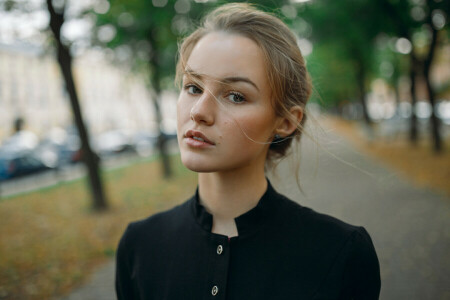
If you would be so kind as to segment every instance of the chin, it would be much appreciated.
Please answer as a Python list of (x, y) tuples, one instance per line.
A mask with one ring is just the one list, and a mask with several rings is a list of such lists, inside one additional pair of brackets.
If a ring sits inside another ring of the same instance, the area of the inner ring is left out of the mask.
[(190, 155), (190, 153), (185, 155), (184, 156), (182, 152), (181, 157), (182, 163), (185, 167), (194, 172), (201, 173), (208, 173), (224, 171), (228, 171), (236, 167), (229, 162), (229, 160), (227, 164), (220, 163), (217, 159), (211, 159), (211, 157), (199, 157), (195, 155)]
[(183, 152), (181, 155), (181, 160), (183, 165), (190, 170), (196, 172), (200, 173), (207, 172), (213, 172), (216, 170), (212, 167), (211, 163), (209, 163), (203, 159), (198, 159), (200, 158), (193, 157), (190, 155), (183, 155)]
[(204, 159), (193, 158), (191, 157), (187, 158), (182, 156), (181, 159), (182, 162), (185, 167), (194, 172), (201, 173), (227, 172), (238, 170), (238, 169), (247, 165), (246, 162), (232, 162), (229, 160), (225, 163), (220, 163), (219, 164), (217, 160), (211, 161)]
[(182, 160), (183, 165), (188, 169), (194, 172), (199, 173), (208, 173), (217, 171), (217, 169), (209, 167), (206, 167), (206, 165), (201, 163), (195, 163), (190, 161), (186, 162)]

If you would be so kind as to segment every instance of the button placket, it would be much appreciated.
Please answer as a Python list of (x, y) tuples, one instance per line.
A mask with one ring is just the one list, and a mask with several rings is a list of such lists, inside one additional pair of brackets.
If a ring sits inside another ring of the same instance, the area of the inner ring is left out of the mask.
[(227, 237), (217, 236), (213, 236), (213, 237), (209, 254), (212, 263), (211, 266), (211, 274), (209, 284), (209, 290), (207, 290), (209, 295), (208, 299), (221, 299), (225, 300), (226, 294), (226, 290), (228, 271), (230, 255), (229, 247), (229, 243), (227, 243)]

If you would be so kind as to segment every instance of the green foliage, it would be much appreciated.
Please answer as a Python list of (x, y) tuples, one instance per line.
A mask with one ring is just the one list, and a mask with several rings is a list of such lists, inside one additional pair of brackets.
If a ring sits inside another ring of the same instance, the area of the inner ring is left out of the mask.
[[(149, 74), (150, 83), (154, 88), (160, 85), (162, 89), (173, 88), (173, 76), (175, 71), (176, 55), (180, 40), (195, 29), (200, 22), (202, 16), (208, 11), (219, 5), (226, 3), (228, 1), (209, 1), (205, 3), (199, 3), (187, 0), (111, 0), (109, 9), (105, 14), (93, 13), (96, 19), (95, 34), (95, 43), (114, 50), (116, 61), (131, 66), (133, 70)], [(254, 1), (257, 6), (269, 11), (273, 11), (278, 7), (279, 3), (272, 1)], [(111, 31), (115, 33), (112, 39), (106, 40), (101, 36), (106, 31)]]
[(312, 76), (315, 87), (319, 94), (320, 103), (326, 107), (335, 106), (342, 102), (358, 98), (358, 84), (367, 86), (367, 82), (356, 80), (363, 74), (367, 81), (375, 74), (374, 67), (374, 49), (373, 44), (377, 35), (385, 26), (380, 8), (375, 1), (365, 0), (351, 1), (347, 0), (339, 1), (316, 0), (304, 6), (303, 12), (300, 16), (312, 29), (311, 37), (307, 37), (313, 42), (314, 50), (308, 60), (308, 68)]
[[(155, 51), (155, 49), (163, 48), (167, 45), (169, 40), (174, 38), (173, 34), (167, 29), (167, 20), (162, 17), (172, 12), (165, 9), (152, 7), (151, 1), (139, 1), (133, 0), (121, 1), (114, 0), (110, 2), (110, 9), (106, 14), (96, 14), (97, 24), (97, 32), (98, 42), (104, 46), (115, 50), (115, 57), (118, 62), (130, 65), (136, 70), (146, 72), (148, 72), (148, 64), (152, 55), (159, 55)], [(108, 39), (102, 38), (102, 32), (108, 29), (115, 33), (114, 37), (108, 41)], [(155, 31), (155, 22), (160, 22), (160, 26), (161, 30)], [(161, 65), (170, 65), (170, 61), (161, 61)], [(166, 69), (162, 67), (162, 72)]]
[[(307, 57), (308, 67), (322, 103), (326, 106), (334, 106), (341, 102), (358, 98), (358, 84), (367, 86), (374, 77), (382, 77), (394, 85), (401, 74), (407, 72), (408, 66), (407, 56), (398, 53), (393, 44), (398, 37), (406, 37), (413, 42), (412, 38), (421, 39), (423, 45), (427, 46), (427, 28), (422, 25), (427, 21), (412, 17), (412, 9), (422, 11), (427, 15), (431, 9), (445, 11), (444, 2), (428, 1), (386, 0), (375, 1), (367, 0), (344, 0), (340, 1), (318, 0), (297, 4), (287, 0), (281, 1), (263, 0), (261, 1), (235, 1), (253, 3), (260, 9), (274, 13), (290, 25), (299, 38), (306, 38), (313, 43), (314, 49), (311, 55)], [(175, 69), (177, 46), (181, 39), (195, 29), (204, 14), (215, 7), (229, 2), (221, 0), (202, 3), (186, 0), (110, 0), (110, 10), (104, 14), (96, 14), (96, 30), (100, 38), (96, 42), (114, 50), (118, 61), (131, 66), (135, 70), (146, 73), (152, 85), (161, 85), (161, 88), (173, 88), (173, 76)], [(101, 34), (107, 26), (116, 33), (111, 40), (102, 41)], [(362, 76), (366, 80), (360, 83), (357, 79)], [(155, 7), (159, 2), (164, 7)]]
[(312, 96), (311, 101), (317, 102), (325, 108), (337, 107), (340, 103), (352, 101), (356, 91), (355, 80), (356, 76), (353, 65), (349, 59), (345, 50), (341, 43), (319, 43), (314, 45), (314, 50), (311, 55), (307, 57), (307, 68), (310, 73), (315, 91)]
[(393, 39), (385, 35), (378, 38), (374, 46), (376, 50), (374, 54), (374, 76), (384, 79), (387, 82), (392, 86), (396, 85), (399, 78), (402, 74), (407, 74), (409, 69), (409, 58), (407, 55), (399, 53), (395, 50), (395, 38)]
[[(173, 0), (163, 1), (125, 0), (111, 0), (109, 12), (102, 14), (95, 14), (96, 18), (97, 43), (114, 50), (118, 61), (131, 66), (134, 70), (150, 75), (150, 84), (154, 86), (163, 84), (162, 88), (172, 88), (173, 84), (166, 85), (173, 81), (166, 78), (173, 78), (175, 67), (177, 47), (180, 38), (187, 33), (192, 31), (202, 12), (212, 6), (208, 3), (198, 3), (191, 1), (177, 1)], [(114, 30), (115, 36), (111, 40), (102, 42), (101, 33), (106, 28)]]

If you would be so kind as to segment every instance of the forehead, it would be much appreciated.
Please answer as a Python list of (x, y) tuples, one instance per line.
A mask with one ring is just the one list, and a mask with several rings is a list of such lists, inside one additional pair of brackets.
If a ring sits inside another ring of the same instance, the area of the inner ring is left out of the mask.
[(206, 35), (198, 41), (191, 53), (187, 62), (188, 68), (195, 72), (216, 78), (224, 78), (234, 76), (246, 77), (255, 82), (260, 87), (267, 86), (267, 80), (265, 64), (263, 52), (257, 44), (249, 38), (236, 34), (221, 32), (214, 32)]

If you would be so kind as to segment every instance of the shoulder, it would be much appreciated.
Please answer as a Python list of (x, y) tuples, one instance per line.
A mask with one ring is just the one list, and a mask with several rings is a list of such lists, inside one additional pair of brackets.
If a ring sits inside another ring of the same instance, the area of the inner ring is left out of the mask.
[(280, 209), (278, 218), (284, 220), (284, 223), (292, 228), (292, 230), (299, 231), (306, 231), (313, 235), (337, 236), (341, 238), (347, 238), (354, 234), (361, 232), (361, 227), (350, 224), (330, 215), (318, 212), (310, 208), (301, 205), (293, 201), (282, 195), (280, 195), (278, 202), (280, 205)]
[(344, 277), (344, 290), (343, 294), (347, 294), (348, 298), (363, 299), (378, 299), (381, 286), (380, 271), (379, 261), (373, 244), (371, 238), (364, 227), (358, 227), (347, 243), (342, 252), (342, 256), (346, 258)]
[(370, 236), (364, 227), (350, 224), (332, 216), (322, 213), (317, 212), (311, 208), (305, 207), (281, 195), (279, 199), (280, 208), (277, 220), (278, 224), (282, 224), (282, 231), (287, 233), (289, 238), (300, 244), (305, 245), (305, 241), (313, 250), (326, 249), (326, 251), (334, 250), (336, 254), (345, 249), (351, 249), (351, 253), (346, 254), (376, 257), (372, 241)]
[(280, 212), (278, 222), (284, 222), (284, 228), (289, 234), (291, 245), (301, 249), (311, 261), (325, 264), (328, 273), (327, 278), (332, 278), (331, 282), (336, 282), (335, 278), (343, 278), (343, 294), (346, 295), (345, 299), (377, 299), (381, 287), (379, 261), (371, 237), (364, 227), (350, 224), (332, 216), (317, 212), (312, 209), (300, 205), (284, 197), (280, 197)]

